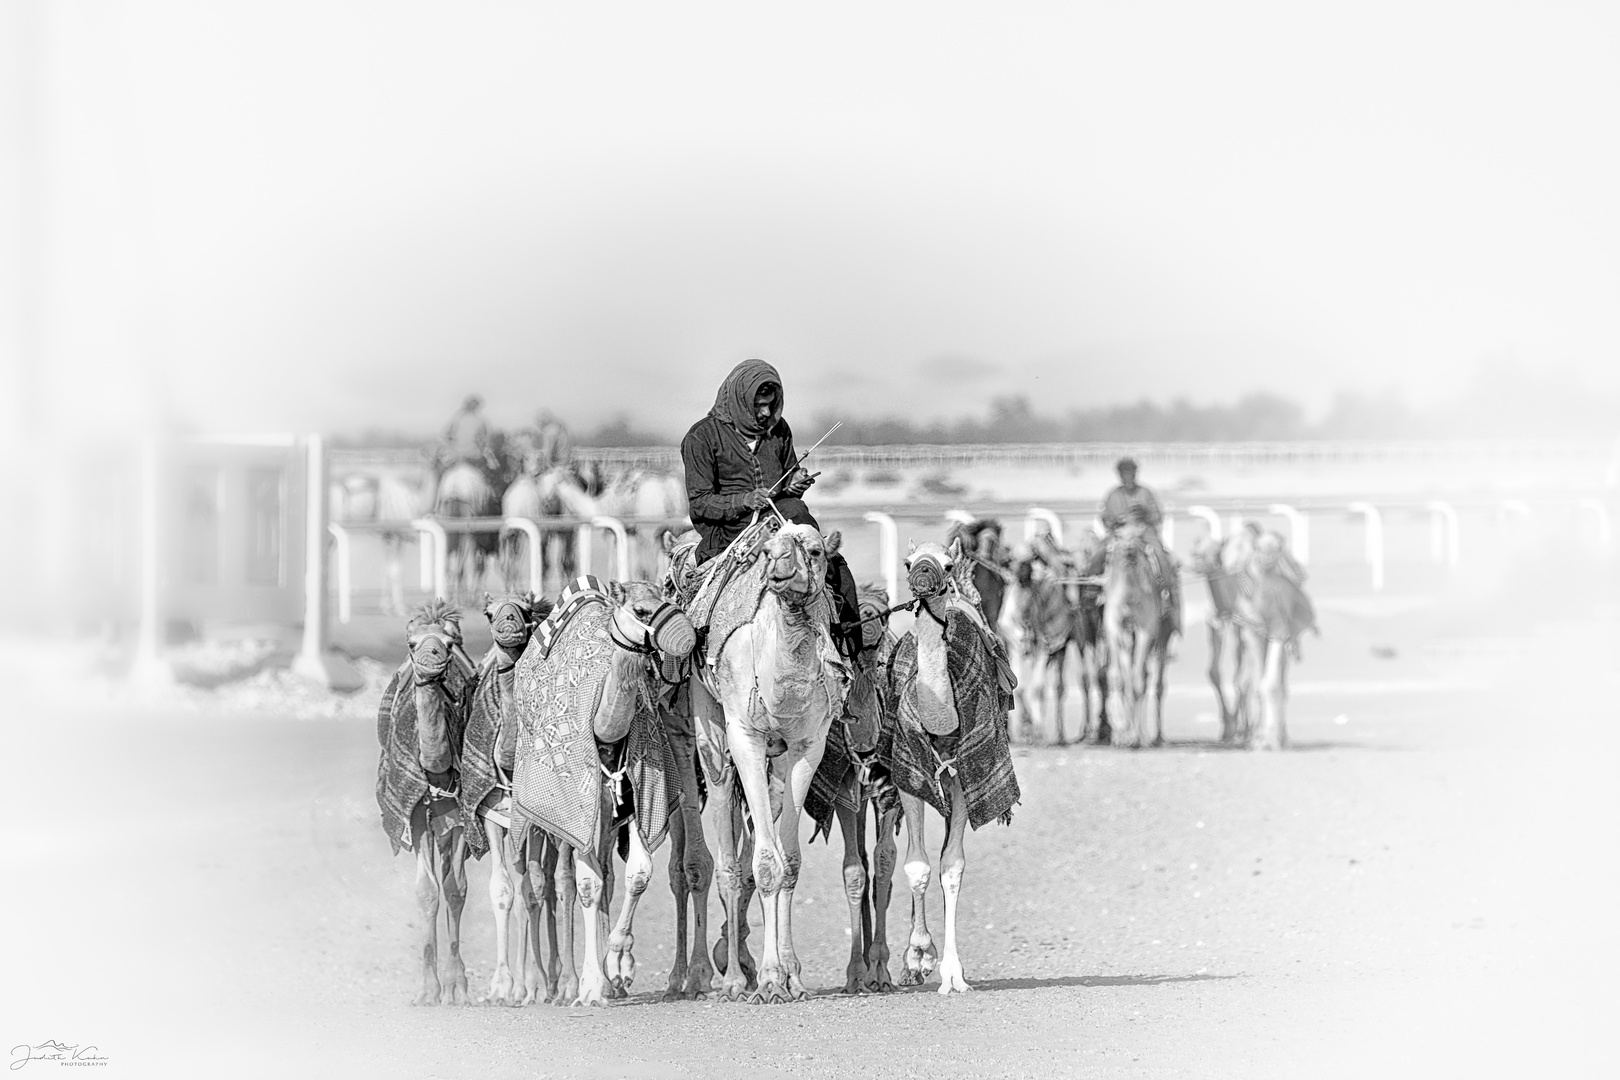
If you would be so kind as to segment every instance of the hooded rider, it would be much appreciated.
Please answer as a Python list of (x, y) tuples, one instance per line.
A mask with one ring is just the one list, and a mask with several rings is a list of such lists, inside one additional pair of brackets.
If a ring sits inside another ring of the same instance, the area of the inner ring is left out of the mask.
[[(815, 479), (798, 464), (791, 428), (782, 416), (784, 399), (781, 377), (770, 363), (752, 358), (737, 365), (722, 383), (711, 411), (688, 430), (681, 447), (691, 519), (701, 539), (695, 555), (699, 563), (723, 552), (759, 512), (768, 515), (771, 502), (788, 522), (821, 528), (802, 498)], [(859, 604), (854, 578), (843, 555), (833, 550), (828, 556), (828, 582), (838, 599), (837, 622), (855, 629), (834, 628), (834, 636), (852, 658), (864, 649), (858, 626)]]

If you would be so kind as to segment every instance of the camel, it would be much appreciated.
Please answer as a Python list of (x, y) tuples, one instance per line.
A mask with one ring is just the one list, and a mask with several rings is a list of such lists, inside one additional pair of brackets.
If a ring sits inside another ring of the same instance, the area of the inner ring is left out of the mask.
[[(376, 791), (383, 824), (394, 852), (410, 850), (417, 856), (416, 894), (426, 929), (422, 952), (422, 985), (415, 1004), (465, 1004), (468, 1000), (466, 973), (460, 950), (460, 922), (467, 892), (465, 865), (468, 850), (464, 820), (456, 799), (459, 759), (475, 669), (462, 648), (458, 613), (446, 603), (435, 601), (424, 606), (407, 624), (409, 658), (393, 676), (383, 694), (378, 713), (379, 765)], [(441, 906), (445, 916), (448, 957), (445, 979), (439, 976), (437, 936)]]
[[(1163, 744), (1163, 696), (1172, 625), (1168, 598), (1161, 593), (1142, 523), (1124, 524), (1107, 544), (1103, 578), (1103, 631), (1110, 663), (1110, 681), (1120, 694), (1123, 724), (1116, 727), (1114, 743), (1139, 748), (1147, 742), (1155, 746)], [(1151, 740), (1145, 729), (1151, 718)]]
[[(709, 789), (717, 835), (719, 882), (727, 926), (721, 992), (733, 1000), (745, 995), (750, 981), (742, 947), (747, 897), (737, 825), (733, 777), (742, 790), (753, 835), (752, 872), (762, 898), (764, 939), (753, 1002), (786, 1002), (808, 998), (791, 934), (792, 901), (800, 866), (799, 821), (813, 776), (824, 753), (829, 727), (842, 710), (850, 677), (829, 633), (831, 603), (825, 592), (827, 561), (823, 537), (813, 526), (783, 523), (773, 535), (765, 522), (745, 531), (708, 571), (725, 575), (710, 580), (722, 609), (733, 613), (731, 622), (710, 623), (705, 662), (693, 687), (694, 721), (707, 769), (720, 777)], [(772, 799), (772, 773), (780, 786), (778, 815)]]
[(1250, 679), (1245, 665), (1253, 661), (1245, 655), (1243, 629), (1237, 618), (1238, 608), (1243, 599), (1242, 584), (1254, 556), (1253, 533), (1244, 528), (1223, 541), (1206, 536), (1195, 545), (1192, 561), (1195, 572), (1204, 577), (1210, 592), (1211, 608), (1207, 623), (1210, 660), (1208, 674), (1216, 696), (1220, 719), (1220, 742), (1230, 744), (1246, 740), (1250, 721), (1243, 708), (1247, 703), (1246, 687)]
[[(886, 992), (895, 988), (888, 969), (890, 955), (886, 923), (897, 853), (894, 839), (901, 815), (898, 794), (876, 755), (881, 734), (883, 675), (897, 639), (888, 631), (889, 596), (881, 585), (868, 585), (858, 589), (864, 651), (840, 722), (831, 726), (825, 752), (812, 781), (804, 810), (816, 824), (812, 837), (829, 834), (836, 818), (844, 844), (842, 871), (850, 913), (851, 952), (843, 993)], [(866, 824), (871, 809), (877, 834), (869, 857)]]
[[(669, 751), (655, 706), (661, 684), (671, 680), (696, 643), (688, 618), (645, 582), (607, 583), (584, 577), (561, 594), (556, 607), (536, 633), (514, 669), (515, 708), (520, 726), (513, 799), (519, 814), (573, 849), (574, 887), (584, 914), (584, 971), (575, 980), (571, 947), (564, 952), (556, 1000), (595, 1006), (627, 994), (635, 976), (633, 921), (636, 907), (652, 876), (652, 856), (670, 827)], [(606, 920), (613, 884), (611, 859), (616, 839), (625, 862), (626, 898), (610, 930)]]
[[(538, 620), (550, 612), (552, 604), (526, 593), (495, 598), (485, 593), (485, 612), (495, 641), (480, 663), (464, 738), (458, 799), (464, 820), (472, 824), (467, 835), (473, 857), (491, 853), (490, 897), (495, 929), (495, 964), (486, 1001), (498, 1004), (526, 1005), (559, 998), (558, 907), (563, 907), (563, 950), (573, 956), (572, 920), (565, 917), (573, 905), (573, 852), (513, 812), (511, 796), (519, 725), (515, 712), (514, 671)], [(510, 924), (517, 913), (519, 970), (515, 979), (509, 963)]]
[(1015, 668), (1019, 676), (1020, 729), (1026, 742), (1033, 739), (1035, 730), (1048, 725), (1054, 746), (1066, 746), (1063, 726), (1066, 664), (1071, 649), (1076, 657), (1080, 677), (1083, 717), (1079, 739), (1083, 743), (1092, 732), (1092, 684), (1098, 687), (1096, 742), (1107, 744), (1112, 735), (1107, 705), (1108, 682), (1099, 606), (1100, 589), (1081, 576), (1090, 551), (1070, 552), (1057, 547), (1048, 536), (1042, 536), (1014, 562), (1014, 580), (1008, 595), (1008, 615), (1004, 617), (1017, 641)]
[[(1222, 740), (1257, 749), (1279, 749), (1286, 745), (1287, 672), (1291, 660), (1300, 657), (1299, 641), (1305, 631), (1318, 631), (1313, 607), (1303, 588), (1305, 574), (1279, 534), (1256, 527), (1241, 531), (1224, 542), (1203, 541), (1195, 555), (1195, 563), (1210, 585), (1213, 604), (1210, 629), (1212, 659), (1210, 673), (1222, 711)], [(1236, 654), (1231, 668), (1221, 664), (1218, 649)]]
[[(999, 641), (964, 588), (969, 586), (958, 540), (947, 549), (932, 541), (913, 547), (907, 558), (908, 582), (919, 609), (913, 627), (897, 644), (888, 660), (883, 731), (878, 751), (898, 790), (907, 832), (906, 876), (912, 893), (912, 925), (900, 984), (919, 985), (938, 967), (941, 994), (970, 991), (958, 948), (957, 909), (965, 867), (965, 831), (995, 820), (1008, 823), (1020, 794), (1012, 763), (1007, 718), (1015, 682)], [(925, 845), (924, 804), (930, 805), (944, 817), (946, 833), (940, 856), (940, 880), (945, 900), (944, 950), (938, 951), (927, 925), (925, 899), (933, 871)]]

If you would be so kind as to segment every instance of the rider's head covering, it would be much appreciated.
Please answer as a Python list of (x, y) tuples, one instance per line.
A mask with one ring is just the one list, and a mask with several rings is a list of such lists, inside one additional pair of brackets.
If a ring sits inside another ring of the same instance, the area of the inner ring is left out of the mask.
[[(784, 398), (781, 379), (775, 368), (769, 363), (759, 359), (749, 359), (738, 364), (726, 378), (719, 389), (711, 415), (735, 428), (742, 435), (751, 438), (767, 434), (773, 429), (782, 415)], [(775, 387), (775, 402), (768, 422), (762, 426), (756, 418), (754, 402), (759, 390), (769, 383)]]
[(465, 412), (474, 412), (482, 406), (482, 399), (476, 394), (470, 394), (464, 400), (462, 407)]
[(1134, 458), (1125, 455), (1116, 462), (1116, 471), (1122, 473), (1126, 471), (1137, 471), (1138, 465)]

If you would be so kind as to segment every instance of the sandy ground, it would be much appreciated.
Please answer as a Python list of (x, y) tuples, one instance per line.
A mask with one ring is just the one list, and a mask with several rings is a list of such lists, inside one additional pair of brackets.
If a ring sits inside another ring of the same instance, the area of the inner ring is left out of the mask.
[[(380, 1077), (683, 1076), (1431, 1076), (1613, 1075), (1616, 960), (1614, 837), (1620, 791), (1613, 783), (1620, 641), (1613, 624), (1576, 623), (1438, 644), (1420, 617), (1332, 612), (1296, 677), (1292, 751), (1264, 756), (1218, 749), (1196, 639), (1175, 666), (1165, 750), (1018, 748), (1024, 797), (1013, 824), (970, 834), (960, 927), (972, 995), (947, 999), (927, 990), (851, 999), (838, 996), (848, 943), (836, 844), (809, 846), (794, 924), (814, 1000), (780, 1007), (657, 1000), (669, 968), (672, 915), (663, 862), (638, 918), (636, 995), (607, 1009), (411, 1008), (418, 927), (408, 856), (391, 857), (374, 806), (375, 738), (367, 701), (334, 708), (264, 699), (138, 700), (70, 685), (52, 696), (12, 692), (8, 809), (0, 825), (7, 875), (0, 1041), (97, 1045), (105, 1076), (376, 1076)], [(485, 989), (492, 951), (486, 864), (475, 864), (463, 933), (475, 992)], [(890, 914), (891, 935), (902, 940), (909, 913), (902, 886)], [(34, 1061), (18, 1073), (54, 1075), (54, 1063)]]

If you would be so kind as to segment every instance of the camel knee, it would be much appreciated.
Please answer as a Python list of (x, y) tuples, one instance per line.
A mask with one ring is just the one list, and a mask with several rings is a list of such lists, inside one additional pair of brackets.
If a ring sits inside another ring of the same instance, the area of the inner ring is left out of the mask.
[(683, 867), (688, 888), (695, 893), (704, 893), (709, 889), (715, 873), (714, 861), (702, 844), (689, 844)]
[(511, 911), (514, 904), (516, 893), (509, 874), (504, 868), (498, 866), (492, 869), (490, 880), (490, 895), (492, 907), (497, 914), (503, 915)]
[(965, 860), (959, 858), (946, 862), (941, 868), (940, 878), (942, 890), (949, 895), (954, 895), (959, 892), (961, 882), (965, 869)]
[(842, 870), (846, 896), (851, 904), (858, 904), (865, 898), (868, 885), (868, 878), (865, 868), (858, 862), (845, 864)]
[(914, 895), (920, 896), (925, 893), (931, 880), (931, 866), (926, 861), (908, 861), (904, 868), (910, 888)]

